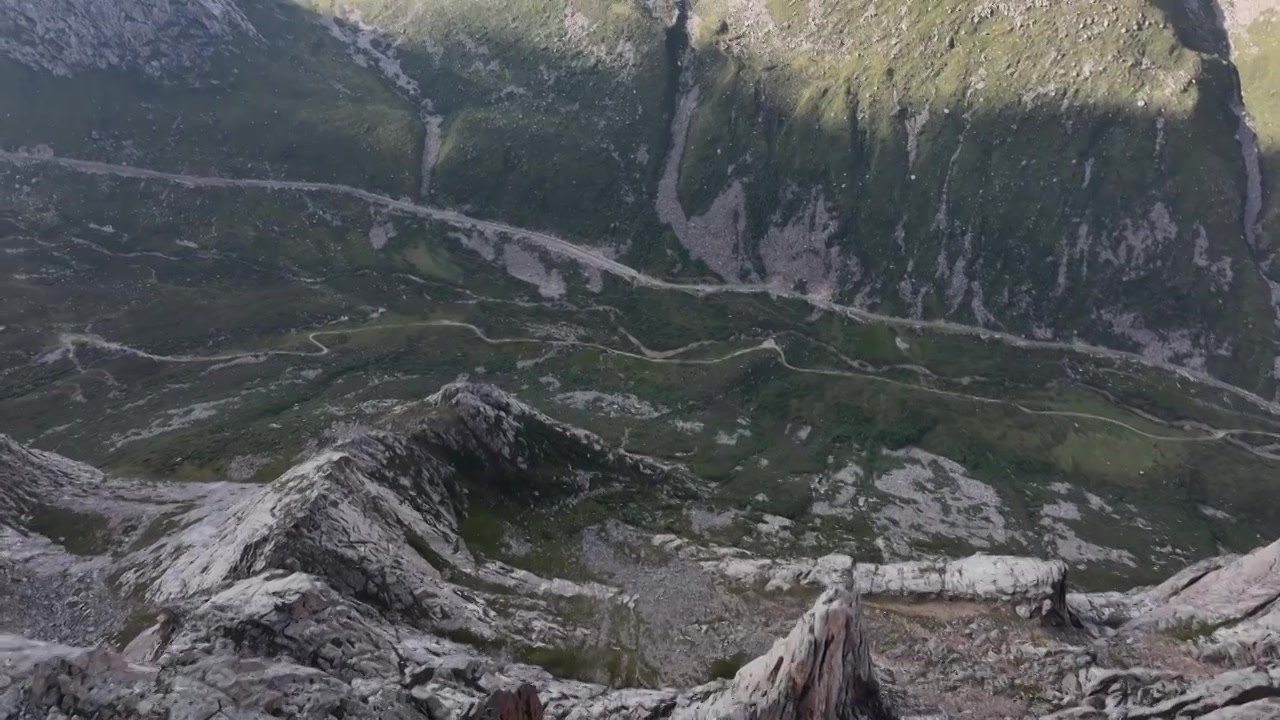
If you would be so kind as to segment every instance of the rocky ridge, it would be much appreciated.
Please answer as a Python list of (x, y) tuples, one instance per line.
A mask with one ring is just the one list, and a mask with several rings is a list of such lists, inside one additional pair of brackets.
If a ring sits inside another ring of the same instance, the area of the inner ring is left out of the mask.
[[(935, 13), (929, 3), (907, 4), (896, 14), (859, 1), (773, 4), (762, 0), (621, 3), (612, 9), (534, 3), (517, 17), (469, 3), (313, 0), (290, 9), (330, 35), (320, 54), (404, 99), (418, 127), (384, 160), (413, 178), (418, 197), (523, 227), (552, 230), (656, 273), (762, 284), (894, 315), (982, 326), (1042, 340), (1082, 339), (1208, 372), (1272, 397), (1275, 389), (1274, 200), (1267, 177), (1275, 163), (1273, 112), (1257, 80), (1241, 88), (1231, 42), (1245, 37), (1244, 26), (1277, 17), (1276, 2), (965, 2)], [(213, 54), (270, 45), (283, 65), (296, 61), (288, 32), (258, 31), (250, 20), (280, 15), (274, 0), (125, 0), (36, 3), (8, 0), (0, 6), (0, 54), (59, 77), (101, 69), (142, 71), (176, 85), (217, 81), (230, 93), (253, 92), (230, 77), (203, 77), (199, 71)], [(75, 147), (96, 130), (69, 124), (62, 133), (16, 122), (3, 138), (8, 148)], [(127, 161), (157, 137), (133, 127), (102, 160)], [(232, 168), (263, 148), (231, 144), (207, 163)], [(313, 158), (301, 158), (289, 174), (313, 181)], [(182, 103), (181, 98), (142, 96), (139, 102)], [(274, 122), (277, 108), (251, 123)], [(1156, 289), (1165, 304), (1146, 302)]]
[[(687, 691), (610, 691), (600, 687), (555, 680), (535, 667), (515, 665), (498, 668), (463, 645), (385, 624), (373, 609), (342, 597), (314, 576), (273, 572), (236, 583), (205, 600), (182, 604), (119, 652), (74, 648), (0, 635), (0, 655), (9, 684), (0, 695), (0, 709), (9, 717), (47, 707), (98, 717), (206, 717), (224, 707), (241, 708), (243, 717), (259, 717), (259, 713), (305, 717), (477, 717), (508, 704), (505, 693), (525, 694), (524, 706), (537, 706), (549, 718), (841, 718), (892, 718), (881, 700), (851, 595), (829, 591), (770, 654), (745, 667), (732, 682), (717, 682)], [(527, 697), (531, 682), (539, 687), (540, 699)]]
[[(673, 470), (609, 449), (592, 436), (555, 422), (493, 387), (461, 384), (392, 412), (386, 429), (361, 434), (309, 458), (266, 487), (214, 484), (167, 489), (117, 478), (4, 439), (0, 459), (0, 528), (6, 534), (0, 569), (22, 595), (0, 595), (0, 718), (44, 717), (53, 709), (73, 717), (198, 717), (235, 707), (236, 716), (459, 718), (463, 717), (632, 718), (765, 718), (1020, 717), (1057, 711), (1057, 718), (1265, 718), (1279, 698), (1276, 544), (1245, 556), (1208, 559), (1157, 587), (1122, 593), (1069, 594), (1062, 562), (977, 556), (954, 561), (869, 565), (836, 556), (813, 561), (745, 560), (743, 551), (702, 547), (668, 535), (653, 541), (698, 564), (708, 577), (784, 595), (806, 585), (821, 590), (808, 611), (772, 648), (725, 679), (683, 689), (610, 687), (556, 676), (501, 649), (513, 642), (551, 642), (577, 632), (554, 598), (600, 598), (624, 607), (632, 600), (606, 584), (546, 578), (484, 559), (469, 550), (456, 529), (466, 510), (464, 472), (527, 474), (572, 446), (580, 466), (632, 479), (677, 476)], [(55, 498), (100, 517), (102, 548), (82, 549), (38, 519), (31, 502)], [(1022, 706), (996, 699), (1020, 683), (1040, 698)], [(55, 591), (76, 600), (49, 613), (47, 599)]]
[[(689, 690), (618, 690), (556, 679), (538, 668), (484, 656), (483, 639), (517, 631), (485, 605), (485, 596), (445, 580), (440, 573), (470, 568), (478, 577), (530, 595), (596, 592), (589, 588), (481, 566), (458, 540), (448, 460), (460, 464), (481, 455), (525, 466), (540, 452), (533, 442), (558, 433), (576, 440), (582, 467), (590, 467), (591, 454), (651, 470), (644, 461), (601, 448), (593, 437), (561, 426), (491, 387), (452, 385), (424, 403), (428, 419), (409, 421), (404, 416), (423, 408), (403, 407), (394, 423), (417, 428), (405, 436), (376, 431), (347, 441), (292, 469), (271, 486), (192, 506), (175, 531), (149, 547), (118, 552), (112, 582), (137, 602), (125, 623), (152, 623), (113, 650), (83, 648), (6, 634), (0, 642), (0, 717), (22, 717), (47, 710), (100, 717), (202, 717), (235, 706), (244, 718), (283, 713), (292, 717), (479, 717), (505, 702), (503, 692), (535, 684), (548, 718), (628, 717), (790, 717), (797, 706), (819, 716), (885, 717), (853, 597), (846, 591), (829, 591), (768, 656), (743, 670), (736, 681), (714, 683)], [(16, 500), (56, 493), (98, 492), (108, 502), (126, 494), (130, 485), (4, 439), (4, 528), (23, 542), (40, 542)], [(6, 551), (5, 568), (48, 563), (55, 548), (40, 556)], [(39, 633), (34, 617), (24, 629), (21, 618), (4, 617), (5, 628)], [(110, 522), (123, 525), (126, 515), (147, 512), (120, 506)], [(476, 646), (445, 639), (465, 627)], [(140, 538), (124, 535), (122, 544), (135, 549)], [(146, 574), (143, 567), (163, 567), (159, 574)]]
[(1106, 593), (1068, 596), (1066, 601), (1074, 614), (1102, 627), (1122, 633), (1156, 630), (1181, 629), (1197, 636), (1197, 650), (1203, 657), (1228, 658), (1235, 662), (1264, 662), (1276, 660), (1280, 653), (1280, 545), (1279, 541), (1245, 555), (1212, 558), (1187, 568), (1159, 586), (1125, 593)]

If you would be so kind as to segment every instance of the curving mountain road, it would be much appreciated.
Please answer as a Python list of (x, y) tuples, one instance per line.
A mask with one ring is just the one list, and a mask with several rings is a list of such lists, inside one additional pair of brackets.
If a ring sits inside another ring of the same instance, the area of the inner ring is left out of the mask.
[(1175, 374), (1183, 378), (1236, 396), (1275, 416), (1280, 416), (1280, 404), (1199, 371), (1134, 353), (1084, 343), (1037, 340), (989, 329), (938, 320), (918, 320), (884, 315), (763, 285), (675, 283), (650, 276), (619, 262), (550, 234), (472, 217), (459, 212), (396, 199), (356, 187), (320, 182), (196, 176), (94, 161), (0, 150), (0, 161), (18, 165), (52, 165), (84, 173), (174, 183), (190, 187), (238, 188), (277, 191), (331, 193), (354, 197), (374, 205), (450, 224), (456, 227), (504, 235), (645, 287), (703, 295), (719, 293), (760, 294), (797, 301), (862, 322), (870, 322), (922, 331), (971, 336), (1003, 342), (1018, 348), (1063, 351), (1133, 363)]
[[(215, 363), (275, 356), (316, 357), (328, 355), (332, 351), (319, 338), (409, 328), (454, 328), (468, 331), (483, 342), (493, 345), (522, 344), (588, 349), (646, 362), (677, 365), (716, 365), (750, 354), (763, 352), (776, 355), (781, 365), (792, 372), (831, 377), (853, 378), (907, 387), (920, 392), (985, 404), (1004, 405), (1031, 415), (1073, 418), (1113, 425), (1151, 440), (1178, 443), (1223, 441), (1239, 435), (1264, 435), (1280, 439), (1280, 435), (1243, 429), (1201, 428), (1206, 434), (1198, 436), (1174, 436), (1153, 434), (1114, 418), (1075, 411), (1037, 410), (1013, 401), (923, 386), (870, 373), (797, 366), (790, 362), (783, 348), (771, 337), (756, 345), (739, 349), (717, 357), (687, 359), (677, 357), (690, 350), (709, 344), (703, 341), (666, 351), (654, 351), (647, 348), (623, 329), (623, 333), (636, 344), (641, 352), (631, 352), (592, 342), (531, 338), (492, 338), (481, 328), (472, 324), (453, 320), (432, 320), (394, 323), (342, 329), (317, 330), (306, 333), (306, 339), (318, 349), (308, 351), (268, 350), (225, 353), (200, 356), (184, 355), (158, 355), (94, 335), (71, 333), (60, 336), (61, 350), (75, 363), (75, 347), (83, 345), (160, 362), (179, 363)], [(1268, 460), (1280, 460), (1280, 455), (1239, 442), (1240, 447)]]

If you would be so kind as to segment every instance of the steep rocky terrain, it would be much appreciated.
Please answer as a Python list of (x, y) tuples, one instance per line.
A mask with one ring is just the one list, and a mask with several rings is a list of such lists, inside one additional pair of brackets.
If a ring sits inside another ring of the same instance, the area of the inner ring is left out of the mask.
[(0, 672), (0, 719), (281, 717), (626, 719), (1280, 718), (1280, 270), (1274, 266), (1280, 219), (1280, 7), (1275, 0), (1034, 0), (883, 3), (879, 0), (0, 0)]
[[(648, 592), (663, 592), (668, 608), (701, 584), (711, 593), (750, 594), (754, 609), (708, 625), (692, 616), (664, 618), (678, 633), (751, 635), (772, 607), (796, 613), (777, 625), (779, 641), (758, 645), (759, 658), (715, 660), (703, 683), (675, 690), (659, 676), (615, 675), (603, 685), (576, 679), (605, 665), (626, 666), (668, 630), (644, 612), (644, 599), (615, 584), (536, 576), (473, 553), (455, 529), (467, 513), (467, 496), (486, 484), (517, 477), (536, 503), (585, 491), (581, 478), (675, 488), (688, 481), (548, 419), (492, 387), (457, 385), (388, 413), (386, 425), (324, 450), (264, 486), (157, 485), (116, 478), (5, 439), (0, 464), (3, 593), (0, 603), (0, 717), (204, 717), (220, 711), (231, 716), (462, 718), (766, 718), (1023, 717), (1056, 712), (1055, 718), (1265, 718), (1280, 699), (1280, 635), (1276, 635), (1280, 542), (1245, 556), (1208, 559), (1157, 587), (1124, 593), (1070, 594), (1063, 563), (981, 556), (946, 564), (842, 565), (829, 562), (764, 583), (731, 560), (688, 564), (615, 539), (612, 550), (642, 560)], [(615, 633), (610, 657), (590, 656), (573, 635)]]
[[(1269, 373), (1271, 310), (1235, 302), (1271, 292), (1232, 252), (1257, 245), (1268, 224), (1268, 3), (1241, 4), (1220, 17), (1211, 7), (1111, 3), (900, 10), (900, 17), (853, 2), (805, 5), (454, 3), (148, 2), (6, 4), (0, 96), (19, 98), (0, 120), (0, 429), (23, 442), (140, 479), (267, 481), (402, 402), (462, 377), (488, 379), (622, 447), (689, 469), (706, 504), (686, 508), (671, 497), (602, 496), (564, 523), (542, 514), (509, 545), (510, 488), (484, 493), (464, 534), (510, 562), (524, 546), (555, 573), (587, 528), (610, 516), (658, 534), (689, 529), (701, 542), (796, 561), (835, 555), (874, 563), (967, 556), (974, 551), (1059, 556), (1089, 588), (1157, 581), (1188, 562), (1269, 541), (1280, 511), (1270, 500), (1280, 485), (1280, 407), (1267, 387), (1226, 372), (1216, 359)], [(1106, 315), (1114, 302), (1149, 306), (1117, 318), (1131, 338), (1063, 331), (977, 325), (966, 313), (997, 294), (978, 269), (1000, 284), (1031, 288), (1019, 310), (1042, 315), (1043, 301)], [(1078, 210), (1108, 243), (1061, 263), (1059, 228), (1010, 231), (1013, 210), (1034, 209), (1049, 226)], [(1212, 314), (1248, 330), (1202, 354), (1192, 333), (1170, 345), (1142, 327), (1150, 311), (1186, 325)], [(1202, 124), (1178, 124), (1245, 55), (1238, 74), (1246, 105), (1223, 105)], [(1160, 136), (1168, 167), (1109, 157), (1138, 147), (1131, 117), (1144, 111)], [(1225, 215), (1185, 248), (1189, 224), (1174, 189)], [(925, 300), (955, 290), (955, 313), (925, 302), (930, 320), (889, 303), (901, 285)], [(955, 156), (944, 214), (927, 165)], [(1134, 218), (1096, 203), (1118, 201), (1149, 185)], [(835, 176), (808, 163), (834, 163), (856, 140), (858, 160)], [(1211, 179), (1228, 165), (1238, 202), (1224, 200)], [(1188, 291), (1178, 264), (1217, 288), (1211, 296)], [(1008, 202), (990, 196), (1000, 182), (1037, 196)], [(909, 158), (918, 178), (904, 191), (892, 172)], [(1040, 49), (1047, 34), (1064, 41), (1050, 63)], [(742, 247), (727, 256), (697, 237)], [(821, 281), (835, 264), (850, 283)], [(1140, 272), (1128, 267), (1140, 254), (1156, 264)], [(979, 121), (1008, 116), (997, 133)], [(1142, 60), (1098, 63), (1108, 53)]]

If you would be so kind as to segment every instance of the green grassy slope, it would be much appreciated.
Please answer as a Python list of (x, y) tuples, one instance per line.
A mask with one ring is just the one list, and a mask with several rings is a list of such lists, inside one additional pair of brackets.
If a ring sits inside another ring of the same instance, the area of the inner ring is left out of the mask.
[[(352, 5), (313, 3), (320, 13), (349, 13), (351, 7), (395, 42), (402, 64), (445, 123), (433, 192), (437, 201), (520, 224), (551, 229), (587, 243), (624, 245), (631, 261), (666, 273), (709, 274), (686, 261), (653, 209), (682, 76), (701, 90), (680, 167), (679, 197), (688, 216), (702, 215), (740, 181), (746, 202), (719, 221), (722, 230), (742, 216), (741, 275), (790, 278), (761, 244), (771, 230), (804, 217), (816, 197), (833, 213), (834, 231), (815, 240), (839, 248), (845, 260), (826, 269), (842, 300), (868, 303), (881, 311), (999, 325), (1012, 331), (1082, 337), (1204, 366), (1250, 387), (1270, 390), (1276, 335), (1269, 290), (1242, 233), (1243, 176), (1230, 106), (1237, 88), (1234, 69), (1197, 39), (1199, 17), (1141, 0), (996, 9), (974, 0), (944, 7), (916, 2), (891, 12), (857, 0), (808, 5), (700, 0), (691, 4), (686, 28), (673, 7), (657, 12), (640, 3), (460, 3), (363, 0)], [(1275, 164), (1275, 144), (1263, 137), (1266, 167)]]
[(362, 0), (352, 3), (311, 0), (317, 11), (342, 15), (351, 9), (399, 43), (397, 53), (406, 72), (417, 80), (433, 111), (444, 117), (443, 140), (434, 182), (438, 202), (469, 208), (518, 224), (559, 229), (587, 241), (620, 240), (655, 232), (648, 190), (656, 176), (667, 143), (664, 94), (667, 70), (663, 24), (647, 4), (633, 0), (614, 2), (554, 2), (547, 0), (406, 3), (386, 0)]
[(187, 173), (296, 178), (354, 184), (399, 195), (414, 192), (418, 167), (414, 149), (421, 144), (421, 128), (412, 108), (394, 93), (373, 70), (358, 67), (348, 59), (345, 47), (297, 5), (269, 1), (243, 3), (244, 9), (266, 41), (240, 36), (231, 52), (214, 54), (198, 85), (155, 78), (133, 69), (94, 70), (61, 79), (0, 57), (0, 97), (13, 98), (0, 113), (0, 147), (10, 150), (47, 144), (59, 155), (120, 162)]
[[(781, 515), (826, 538), (821, 553), (839, 549), (875, 560), (877, 530), (866, 513), (834, 518), (811, 514), (815, 482), (854, 462), (870, 476), (894, 468), (892, 452), (913, 446), (951, 458), (1001, 496), (1009, 521), (1025, 538), (1000, 550), (1052, 554), (1038, 523), (1041, 507), (1063, 498), (1054, 485), (1096, 495), (1128, 521), (1088, 512), (1075, 528), (1083, 539), (1132, 553), (1152, 579), (1188, 558), (1256, 544), (1276, 524), (1276, 463), (1251, 452), (1247, 444), (1266, 446), (1280, 425), (1230, 396), (1137, 366), (962, 337), (909, 332), (814, 312), (807, 304), (758, 296), (698, 296), (634, 287), (607, 277), (597, 294), (569, 281), (566, 297), (549, 301), (454, 241), (450, 228), (395, 216), (396, 235), (378, 251), (370, 245), (368, 208), (336, 197), (201, 188), (0, 167), (0, 184), (22, 189), (0, 211), (0, 431), (128, 475), (175, 479), (217, 479), (247, 466), (247, 477), (268, 480), (300, 456), (462, 376), (493, 382), (557, 417), (600, 433), (612, 444), (686, 466), (701, 479), (706, 502), (724, 511)], [(660, 532), (666, 522), (684, 523), (682, 503), (646, 505), (624, 486), (616, 494), (575, 505), (570, 523), (553, 511), (525, 530), (546, 540), (552, 556), (578, 542), (565, 534), (617, 516)], [(185, 357), (290, 351), (295, 355), (180, 362), (79, 345), (73, 363), (59, 344), (66, 333), (88, 333), (155, 355)], [(653, 350), (685, 349), (676, 365), (643, 359), (628, 334)], [(1207, 440), (1201, 425), (1258, 432), (1231, 442)], [(436, 320), (472, 323), (501, 343), (489, 344), (465, 328), (421, 325)], [(1138, 578), (1132, 567), (1101, 564), (1101, 579)], [(978, 548), (943, 537), (929, 551), (957, 554)], [(772, 554), (819, 552), (797, 544), (769, 549)], [(486, 497), (500, 518), (512, 515), (501, 497)], [(621, 411), (614, 397), (631, 398), (644, 412)], [(760, 344), (767, 339), (785, 352), (787, 364)], [(1154, 536), (1183, 554), (1155, 552)], [(310, 337), (319, 329), (327, 354)]]
[(1280, 187), (1276, 179), (1280, 177), (1280, 132), (1280, 10), (1274, 10), (1255, 19), (1234, 42), (1235, 60), (1239, 70), (1244, 102), (1257, 133), (1260, 146), (1266, 150), (1263, 156), (1264, 198), (1262, 226), (1273, 249), (1280, 243)]
[[(1267, 387), (1275, 336), (1267, 289), (1241, 233), (1244, 181), (1230, 105), (1235, 85), (1232, 69), (1215, 55), (1197, 53), (1183, 44), (1173, 18), (1146, 2), (1066, 3), (999, 11), (984, 3), (908, 4), (890, 12), (862, 2), (826, 3), (819, 22), (806, 19), (800, 3), (769, 5), (768, 15), (742, 17), (731, 2), (699, 1), (697, 80), (705, 95), (692, 126), (680, 190), (690, 213), (705, 211), (734, 178), (748, 178), (746, 210), (752, 238), (758, 239), (786, 213), (787, 184), (819, 187), (843, 220), (835, 243), (857, 257), (861, 278), (845, 286), (846, 299), (870, 288), (879, 307), (897, 315), (911, 313), (914, 301), (898, 290), (901, 279), (912, 278), (923, 314), (979, 322), (982, 308), (1019, 333), (1047, 326), (1130, 347), (1135, 343), (1104, 314), (1134, 313), (1156, 333), (1186, 330), (1200, 348), (1232, 341), (1230, 352), (1208, 353), (1207, 366), (1250, 385)], [(1214, 262), (1226, 257), (1234, 272), (1230, 285), (1219, 284), (1194, 253), (1201, 232)], [(1280, 148), (1263, 144), (1270, 163)]]
[[(438, 203), (616, 249), (628, 261), (655, 272), (692, 277), (711, 274), (688, 255), (654, 209), (678, 100), (690, 84), (701, 90), (679, 169), (678, 196), (686, 215), (699, 216), (722, 200), (711, 227), (682, 240), (693, 245), (719, 242), (741, 268), (731, 276), (768, 278), (801, 289), (830, 284), (835, 297), (899, 315), (916, 314), (1065, 339), (1073, 336), (1195, 365), (1269, 394), (1277, 334), (1269, 287), (1241, 231), (1244, 182), (1232, 111), (1237, 75), (1180, 4), (1129, 0), (1002, 7), (974, 0), (948, 4), (910, 3), (891, 10), (863, 0), (812, 3), (697, 0), (687, 8), (629, 0), (418, 1), (243, 0), (244, 10), (267, 41), (237, 40), (233, 52), (213, 57), (202, 89), (117, 69), (55, 79), (0, 61), (0, 94), (33, 99), (0, 112), (0, 147), (51, 145), (56, 153), (198, 172), (331, 180), (412, 197), (419, 189), (424, 143), (423, 113), (440, 117), (440, 144), (430, 195)], [(1245, 99), (1258, 124), (1266, 178), (1280, 166), (1273, 114), (1274, 18), (1263, 16), (1238, 46)], [(421, 97), (407, 98), (368, 63), (359, 67), (321, 22), (333, 15), (363, 23), (421, 89)], [(801, 227), (783, 242), (784, 251), (813, 242), (819, 268), (795, 271), (764, 240), (786, 225)], [(1273, 233), (1278, 204), (1268, 181), (1263, 225)], [(829, 228), (813, 230), (814, 204), (830, 212)], [(742, 187), (741, 208), (726, 189)]]

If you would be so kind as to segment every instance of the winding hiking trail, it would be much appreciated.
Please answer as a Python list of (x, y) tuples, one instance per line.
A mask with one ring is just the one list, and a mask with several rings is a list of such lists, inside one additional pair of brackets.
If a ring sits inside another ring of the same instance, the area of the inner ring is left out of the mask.
[[(1280, 434), (1241, 429), (1201, 428), (1207, 434), (1198, 436), (1156, 435), (1114, 418), (1084, 412), (1034, 409), (1013, 401), (928, 387), (864, 372), (797, 366), (790, 362), (783, 348), (771, 337), (758, 344), (715, 357), (703, 358), (682, 358), (677, 356), (711, 343), (701, 341), (667, 351), (650, 350), (623, 328), (623, 333), (640, 351), (632, 352), (597, 343), (574, 340), (530, 338), (493, 338), (479, 327), (469, 323), (444, 319), (438, 320), (392, 323), (342, 329), (315, 330), (305, 334), (307, 341), (315, 346), (315, 350), (276, 350), (246, 351), (199, 356), (187, 355), (159, 355), (89, 334), (70, 333), (60, 336), (60, 347), (55, 353), (63, 353), (79, 366), (75, 356), (75, 347), (88, 346), (159, 362), (176, 363), (219, 363), (240, 360), (258, 360), (274, 356), (317, 357), (329, 355), (332, 351), (319, 338), (413, 328), (448, 328), (465, 330), (483, 342), (492, 345), (519, 344), (594, 350), (608, 354), (650, 363), (693, 366), (721, 364), (754, 353), (774, 354), (782, 366), (792, 372), (829, 377), (852, 378), (901, 386), (920, 392), (983, 404), (1008, 406), (1030, 415), (1065, 417), (1109, 424), (1154, 441), (1178, 443), (1223, 441), (1240, 435), (1261, 435), (1280, 439)], [(1241, 443), (1240, 447), (1268, 460), (1280, 460), (1280, 455)]]
[(0, 150), (0, 161), (18, 165), (51, 165), (83, 173), (174, 183), (189, 187), (232, 188), (337, 194), (357, 198), (371, 204), (463, 228), (503, 235), (648, 288), (683, 292), (701, 296), (720, 293), (759, 294), (807, 303), (813, 307), (855, 320), (923, 331), (970, 336), (1002, 342), (1018, 348), (1072, 352), (1099, 358), (1130, 362), (1178, 375), (1183, 378), (1236, 396), (1275, 416), (1280, 416), (1280, 404), (1199, 371), (1134, 353), (1084, 343), (1037, 340), (989, 329), (939, 320), (919, 320), (884, 315), (764, 285), (675, 283), (650, 276), (619, 262), (550, 234), (472, 217), (459, 212), (397, 199), (352, 186), (319, 182), (186, 175), (116, 164), (46, 155), (38, 155)]

